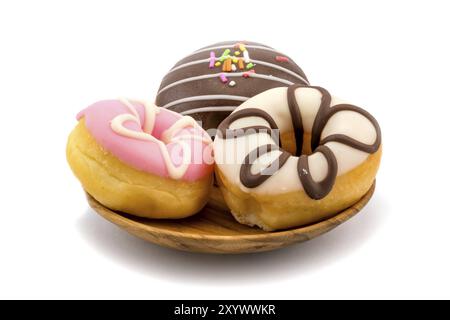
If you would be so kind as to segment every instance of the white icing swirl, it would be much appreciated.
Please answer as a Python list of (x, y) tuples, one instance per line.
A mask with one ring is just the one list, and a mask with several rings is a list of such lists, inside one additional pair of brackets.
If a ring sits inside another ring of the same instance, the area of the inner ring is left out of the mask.
[[(189, 144), (185, 141), (190, 139), (199, 140), (208, 144), (212, 143), (211, 139), (206, 134), (202, 135), (195, 133), (191, 135), (186, 134), (175, 136), (180, 130), (188, 127), (201, 128), (193, 118), (186, 116), (182, 117), (162, 133), (162, 141), (156, 138), (152, 134), (156, 119), (156, 115), (160, 112), (160, 108), (152, 103), (143, 102), (145, 113), (145, 122), (143, 127), (140, 118), (135, 106), (128, 99), (119, 99), (129, 109), (130, 113), (122, 114), (115, 117), (111, 122), (111, 127), (113, 131), (120, 135), (131, 138), (153, 142), (157, 144), (159, 148), (169, 175), (172, 178), (177, 180), (182, 178), (188, 169), (191, 162), (191, 149)], [(170, 155), (166, 144), (175, 143), (181, 147), (183, 156), (182, 162), (179, 166), (175, 166)], [(123, 125), (128, 121), (132, 121), (138, 124), (144, 131), (139, 131), (131, 130)]]

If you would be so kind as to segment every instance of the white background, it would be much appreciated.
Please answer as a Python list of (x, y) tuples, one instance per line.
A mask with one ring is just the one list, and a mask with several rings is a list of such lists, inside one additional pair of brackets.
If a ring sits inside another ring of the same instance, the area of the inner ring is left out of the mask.
[[(0, 5), (0, 105), (1, 119), (0, 298), (178, 298), (183, 299), (228, 298), (450, 298), (450, 235), (448, 134), (449, 126), (450, 23), (448, 1), (201, 1), (128, 1), (2, 1)], [(367, 109), (379, 120), (383, 132), (384, 156), (377, 180), (376, 194), (362, 213), (332, 232), (309, 242), (271, 253), (236, 256), (215, 256), (178, 252), (148, 244), (127, 234), (102, 219), (89, 209), (78, 181), (73, 176), (65, 160), (65, 146), (67, 135), (76, 123), (74, 114), (96, 100), (122, 96), (152, 99), (163, 75), (176, 61), (201, 46), (229, 39), (245, 39), (266, 43), (293, 57), (304, 70), (312, 83)]]

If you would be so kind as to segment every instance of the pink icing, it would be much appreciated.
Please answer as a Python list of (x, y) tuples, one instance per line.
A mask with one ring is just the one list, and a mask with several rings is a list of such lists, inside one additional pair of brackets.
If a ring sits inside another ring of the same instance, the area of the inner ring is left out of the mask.
[[(125, 104), (118, 100), (104, 100), (93, 104), (82, 111), (77, 116), (77, 121), (84, 117), (86, 126), (91, 135), (101, 146), (123, 162), (136, 169), (163, 177), (169, 178), (169, 174), (159, 146), (154, 142), (127, 137), (116, 133), (111, 127), (111, 121), (118, 115), (132, 113)], [(181, 179), (190, 182), (200, 179), (211, 173), (213, 169), (213, 162), (211, 152), (207, 142), (189, 138), (184, 140), (191, 148), (191, 162), (186, 172)], [(160, 112), (156, 116), (152, 135), (159, 140), (162, 133), (183, 116), (166, 109), (160, 108)], [(179, 145), (174, 142), (167, 144), (168, 150), (174, 164), (178, 166), (182, 160), (182, 151)], [(208, 136), (204, 129), (188, 127), (177, 132), (174, 136), (187, 135)], [(130, 101), (135, 107), (139, 115), (142, 125), (144, 125), (145, 113), (144, 105), (138, 102)], [(123, 124), (127, 129), (143, 132), (143, 128), (136, 121), (128, 121)]]

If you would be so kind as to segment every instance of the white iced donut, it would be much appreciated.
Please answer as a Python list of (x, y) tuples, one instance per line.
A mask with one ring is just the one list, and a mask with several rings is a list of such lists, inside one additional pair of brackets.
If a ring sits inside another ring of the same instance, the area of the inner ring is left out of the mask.
[(220, 124), (214, 143), (214, 150), (216, 165), (216, 173), (226, 202), (234, 216), (239, 222), (250, 225), (256, 225), (266, 230), (283, 229), (313, 223), (331, 216), (357, 202), (368, 190), (374, 181), (381, 157), (381, 133), (378, 123), (367, 111), (339, 100), (320, 87), (294, 85), (287, 88), (274, 88), (257, 95), (245, 102)]

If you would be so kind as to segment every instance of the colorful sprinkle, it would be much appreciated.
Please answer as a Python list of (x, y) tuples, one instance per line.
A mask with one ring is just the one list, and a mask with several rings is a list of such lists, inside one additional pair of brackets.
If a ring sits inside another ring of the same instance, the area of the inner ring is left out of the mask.
[(239, 45), (239, 49), (243, 52), (247, 51), (246, 50), (245, 44), (241, 43)]
[(240, 55), (240, 51), (235, 51), (234, 54), (235, 56), (239, 56)]
[(247, 72), (244, 72), (243, 75), (244, 78), (249, 78), (250, 76), (251, 75)]
[(253, 74), (257, 72), (253, 69), (251, 70), (248, 71), (248, 72)]
[(229, 58), (226, 60), (227, 70), (227, 71), (231, 71), (232, 60), (233, 59)]
[(248, 63), (246, 66), (247, 71), (248, 69), (252, 69), (254, 66), (254, 64), (252, 63)]
[(227, 61), (229, 60), (225, 60), (222, 66), (222, 70), (223, 72), (227, 72)]
[(216, 57), (214, 52), (212, 50), (210, 53), (210, 59), (209, 68), (212, 69), (214, 68)]
[(236, 82), (234, 81), (230, 81), (229, 84), (230, 87), (234, 87), (236, 84)]
[(248, 51), (244, 51), (243, 54), (245, 63), (250, 63), (250, 59)]
[(232, 64), (231, 67), (231, 69), (233, 72), (237, 70), (237, 68), (235, 64)]
[(288, 62), (289, 60), (290, 59), (284, 56), (276, 56), (276, 61), (281, 62)]
[(220, 58), (219, 59), (221, 62), (228, 58), (229, 55), (231, 51), (230, 49), (226, 49), (222, 54)]
[(243, 59), (239, 59), (238, 64), (239, 69), (242, 70), (243, 70), (245, 66), (244, 67), (244, 63)]
[(216, 62), (215, 65), (217, 67), (221, 66), (221, 62)]
[(235, 58), (232, 59), (233, 63), (237, 63), (238, 62), (238, 58), (233, 57)]
[(219, 79), (223, 82), (221, 83), (226, 83), (228, 82), (228, 78), (226, 77), (224, 73), (221, 73), (219, 77), (221, 78)]

